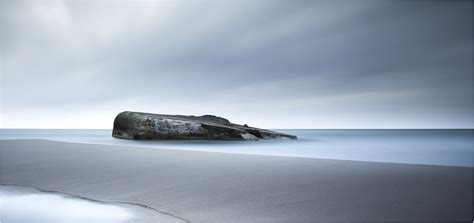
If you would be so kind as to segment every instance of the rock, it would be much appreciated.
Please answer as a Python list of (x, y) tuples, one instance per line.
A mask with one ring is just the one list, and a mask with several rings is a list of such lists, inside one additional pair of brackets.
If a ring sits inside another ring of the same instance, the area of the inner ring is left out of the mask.
[(241, 125), (235, 124), (224, 118), (211, 115), (195, 116), (173, 115), (166, 115), (126, 111), (117, 115), (114, 121), (113, 133), (113, 137), (125, 139), (186, 139), (209, 140), (251, 140), (264, 139), (281, 138), (298, 139), (295, 136), (268, 130), (251, 127), (247, 125)]

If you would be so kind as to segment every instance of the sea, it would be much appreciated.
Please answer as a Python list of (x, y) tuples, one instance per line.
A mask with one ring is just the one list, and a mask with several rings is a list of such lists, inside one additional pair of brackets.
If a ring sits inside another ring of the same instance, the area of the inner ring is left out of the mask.
[(121, 145), (115, 149), (120, 150), (121, 146), (128, 146), (145, 147), (151, 149), (170, 149), (227, 153), (295, 157), (364, 161), (398, 163), (453, 166), (474, 167), (474, 129), (418, 129), (414, 130), (396, 129), (281, 129), (274, 130), (298, 136), (298, 140), (281, 139), (249, 141), (171, 140), (137, 141), (112, 138), (112, 129), (0, 129), (0, 140), (9, 139), (40, 139), (67, 142), (112, 145)]

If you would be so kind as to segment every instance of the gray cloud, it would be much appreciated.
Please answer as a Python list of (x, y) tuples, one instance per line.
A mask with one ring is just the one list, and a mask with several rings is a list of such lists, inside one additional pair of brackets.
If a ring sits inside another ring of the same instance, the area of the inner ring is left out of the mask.
[[(94, 127), (109, 128), (115, 114), (123, 110), (144, 110), (152, 112), (196, 114), (211, 113), (226, 116), (233, 120), (272, 128), (368, 128), (415, 127), (422, 128), (473, 127), (472, 16), (472, 2), (414, 1), (261, 1), (165, 1), (73, 1), (48, 0), (44, 1), (1, 1), (0, 6), (0, 24), (5, 34), (0, 36), (1, 58), (1, 127)], [(82, 115), (87, 115), (91, 121), (76, 119)], [(35, 118), (38, 114), (43, 118), (40, 122)]]

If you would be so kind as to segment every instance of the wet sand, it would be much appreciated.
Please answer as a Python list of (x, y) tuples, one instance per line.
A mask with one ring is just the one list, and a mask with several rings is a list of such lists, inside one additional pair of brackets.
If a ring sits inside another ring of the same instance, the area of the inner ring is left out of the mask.
[(473, 221), (473, 168), (400, 164), (282, 157), (171, 150), (133, 147), (67, 143), (41, 140), (0, 140), (0, 184), (36, 187), (41, 190), (67, 194), (103, 202), (116, 202), (141, 206), (173, 218), (172, 221), (193, 222), (266, 222), (389, 221)]

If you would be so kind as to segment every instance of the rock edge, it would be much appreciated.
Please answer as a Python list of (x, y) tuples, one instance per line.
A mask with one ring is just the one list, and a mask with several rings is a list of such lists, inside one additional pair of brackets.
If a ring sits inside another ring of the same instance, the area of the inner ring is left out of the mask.
[(277, 132), (269, 130), (252, 127), (245, 125), (235, 124), (224, 118), (212, 115), (195, 116), (175, 115), (169, 115), (124, 111), (117, 115), (114, 121), (113, 131), (112, 136), (118, 138), (124, 139), (145, 140), (163, 139), (210, 140), (250, 140), (267, 139), (282, 138), (297, 139), (297, 136)]

